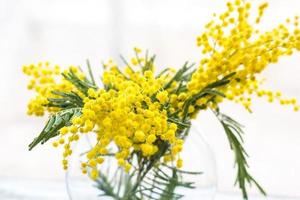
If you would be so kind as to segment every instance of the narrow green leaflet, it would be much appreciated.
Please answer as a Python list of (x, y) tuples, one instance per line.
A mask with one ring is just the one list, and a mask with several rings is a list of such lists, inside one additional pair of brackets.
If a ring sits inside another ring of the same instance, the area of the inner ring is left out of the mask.
[(228, 139), (231, 148), (235, 155), (235, 162), (237, 166), (237, 171), (236, 184), (238, 184), (240, 189), (241, 189), (243, 196), (244, 199), (248, 199), (247, 189), (247, 185), (251, 186), (253, 182), (254, 184), (263, 195), (266, 195), (266, 192), (264, 190), (252, 176), (248, 171), (249, 167), (246, 160), (248, 156), (243, 146), (243, 139), (242, 134), (243, 136), (242, 126), (237, 122), (231, 118), (226, 115), (219, 112), (219, 109), (215, 110), (214, 112), (221, 124), (224, 129)]
[[(164, 164), (159, 167), (152, 167), (141, 180), (137, 179), (134, 175), (126, 174), (117, 174), (116, 177), (119, 178), (118, 182), (122, 182), (123, 191), (118, 189), (118, 185), (113, 184), (105, 174), (101, 173), (100, 179), (95, 181), (97, 188), (102, 192), (99, 196), (107, 196), (112, 197), (119, 200), (141, 200), (146, 197), (153, 200), (178, 200), (183, 198), (184, 196), (176, 191), (180, 186), (187, 189), (194, 189), (195, 187), (193, 182), (186, 182), (182, 181), (182, 177), (184, 174), (197, 175), (201, 175), (201, 172), (191, 172), (179, 170), (177, 168), (169, 166)], [(137, 188), (135, 190), (132, 184), (136, 181)]]
[(119, 194), (116, 194), (114, 190), (114, 186), (110, 183), (107, 177), (104, 173), (99, 172), (100, 174), (101, 179), (95, 180), (96, 184), (95, 186), (104, 193), (99, 195), (100, 196), (107, 196), (112, 197), (117, 200), (121, 200), (121, 198), (117, 195)]
[(29, 146), (29, 150), (32, 150), (35, 146), (39, 144), (43, 144), (49, 140), (50, 139), (58, 135), (58, 133), (59, 129), (70, 124), (70, 120), (75, 116), (77, 116), (81, 114), (81, 108), (72, 108), (64, 110), (63, 110), (52, 115), (50, 117), (44, 128), (38, 137), (37, 136)]
[(83, 107), (83, 101), (82, 99), (77, 93), (73, 92), (68, 92), (52, 91), (52, 93), (59, 96), (58, 98), (48, 98), (48, 104), (46, 104), (46, 106), (51, 107), (57, 107), (62, 109), (66, 109), (79, 107)]
[(175, 80), (176, 81), (181, 81), (183, 80), (182, 77), (189, 77), (190, 75), (191, 74), (186, 74), (194, 65), (194, 63), (193, 63), (189, 65), (188, 64), (190, 63), (186, 62), (185, 63), (182, 68), (180, 68), (172, 78), (170, 81), (168, 81), (163, 88), (165, 90), (169, 88)]
[(93, 84), (93, 83), (86, 79), (81, 80), (71, 69), (68, 73), (62, 73), (62, 76), (67, 80), (73, 84), (76, 88), (86, 95), (89, 88), (92, 88), (97, 89), (97, 86)]
[(96, 86), (96, 84), (93, 73), (91, 67), (89, 60), (87, 59), (86, 61), (87, 65), (90, 78), (91, 83), (95, 86)]
[(188, 99), (186, 101), (183, 106), (183, 121), (185, 121), (187, 119), (188, 115), (188, 110), (190, 105), (195, 105), (195, 103), (197, 100), (207, 96), (207, 95), (211, 95), (212, 96), (211, 100), (218, 96), (223, 97), (225, 97), (225, 95), (221, 92), (216, 89), (220, 87), (223, 86), (224, 86), (230, 82), (230, 78), (234, 76), (235, 74), (236, 73), (231, 73), (221, 79), (214, 82), (208, 85), (204, 88), (198, 93), (192, 96)]

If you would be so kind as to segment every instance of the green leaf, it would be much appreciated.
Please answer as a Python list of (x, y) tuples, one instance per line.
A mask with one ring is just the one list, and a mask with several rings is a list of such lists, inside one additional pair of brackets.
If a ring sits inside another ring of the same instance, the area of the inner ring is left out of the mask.
[(91, 81), (91, 82), (95, 87), (96, 85), (95, 80), (93, 75), (90, 63), (88, 59), (86, 61), (88, 69), (89, 74)]
[(132, 72), (134, 72), (133, 68), (131, 66), (124, 57), (125, 56), (120, 55), (121, 60), (122, 60), (127, 67), (129, 67)]
[(107, 196), (112, 197), (117, 200), (121, 200), (121, 198), (114, 192), (114, 188), (109, 181), (107, 177), (104, 173), (99, 172), (99, 176), (100, 178), (96, 180), (95, 179), (96, 187), (104, 193), (97, 196), (100, 196), (98, 197), (103, 196)]
[(148, 70), (151, 70), (152, 71), (154, 67), (154, 63), (155, 61), (156, 55), (151, 56), (148, 60), (148, 51), (146, 51), (145, 62), (145, 64), (142, 68), (142, 73), (143, 73)]
[(168, 117), (170, 118), (167, 119), (169, 123), (170, 122), (177, 124), (180, 128), (187, 128), (191, 126), (190, 122), (179, 121), (181, 120), (177, 119)]
[[(233, 73), (231, 73), (221, 79), (209, 84), (205, 87), (198, 93), (192, 96), (188, 99), (185, 102), (183, 106), (183, 121), (185, 121), (189, 116), (188, 108), (192, 105), (194, 106), (197, 100), (205, 97), (209, 95), (213, 96), (208, 100), (210, 101), (214, 100), (216, 96), (222, 97), (226, 97), (223, 93), (215, 89), (224, 86), (230, 82), (230, 80), (228, 80), (236, 74), (234, 71)], [(198, 107), (196, 108), (200, 108), (202, 107)]]
[(62, 73), (62, 76), (71, 83), (80, 91), (86, 95), (89, 88), (97, 89), (97, 86), (96, 86), (88, 80), (86, 79), (81, 80), (71, 69), (70, 71), (66, 73)]
[(52, 93), (59, 96), (59, 98), (48, 98), (48, 102), (50, 102), (45, 106), (52, 107), (56, 107), (64, 109), (69, 108), (83, 107), (83, 101), (79, 95), (74, 92), (68, 92), (52, 91)]
[(29, 146), (29, 150), (32, 150), (35, 146), (39, 144), (43, 144), (49, 140), (50, 139), (58, 135), (59, 133), (58, 134), (59, 129), (65, 126), (70, 124), (70, 120), (75, 116), (77, 116), (81, 114), (81, 108), (71, 108), (69, 109), (63, 110), (51, 115), (43, 130), (42, 131), (33, 141)]
[(223, 86), (229, 83), (230, 82), (230, 78), (234, 76), (236, 73), (237, 72), (232, 72), (234, 73), (231, 73), (227, 75), (221, 79), (216, 81), (212, 83), (205, 87), (208, 88), (214, 88)]
[[(110, 180), (106, 177), (110, 175), (101, 173), (100, 178), (96, 182), (96, 187), (102, 192), (101, 196), (109, 196), (115, 199), (124, 200), (141, 200), (146, 197), (153, 200), (175, 200), (180, 199), (184, 196), (176, 191), (177, 188), (182, 187), (188, 189), (195, 189), (194, 182), (183, 182), (182, 177), (186, 174), (197, 176), (201, 174), (201, 172), (192, 172), (180, 170), (174, 167), (166, 165), (161, 163), (157, 166), (152, 164), (151, 159), (139, 159), (141, 168), (137, 168), (130, 174), (125, 174), (120, 176), (120, 173), (114, 173), (113, 177), (117, 179)], [(121, 188), (123, 189), (119, 190), (118, 183), (122, 184)], [(149, 170), (143, 171), (149, 167), (145, 166), (151, 166)], [(113, 184), (115, 180), (117, 184)], [(120, 167), (118, 171), (121, 169)]]
[(244, 199), (248, 199), (247, 186), (248, 185), (252, 186), (251, 185), (251, 183), (255, 183), (254, 184), (264, 196), (266, 193), (264, 190), (258, 183), (250, 174), (248, 170), (249, 167), (246, 159), (247, 159), (248, 156), (243, 146), (243, 136), (242, 125), (237, 122), (228, 116), (224, 114), (220, 113), (219, 109), (215, 110), (214, 112), (221, 124), (224, 129), (228, 139), (230, 146), (233, 151), (235, 155), (235, 163), (237, 167), (237, 171), (236, 184), (238, 184), (240, 189), (241, 189), (243, 196)]
[(192, 64), (188, 66), (188, 62), (185, 62), (182, 68), (179, 69), (169, 82), (164, 85), (163, 89), (165, 90), (169, 88), (175, 80), (176, 81), (182, 81), (182, 77), (184, 77), (184, 74), (195, 65), (194, 64), (193, 62)]

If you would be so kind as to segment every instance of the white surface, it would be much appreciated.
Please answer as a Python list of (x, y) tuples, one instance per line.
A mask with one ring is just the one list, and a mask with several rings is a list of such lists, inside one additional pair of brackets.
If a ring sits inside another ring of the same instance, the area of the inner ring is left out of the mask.
[[(66, 193), (65, 187), (65, 183), (61, 181), (51, 181), (29, 180), (15, 180), (4, 178), (0, 179), (0, 199), (3, 200), (68, 200), (68, 197)], [(240, 196), (228, 193), (217, 193), (215, 200), (242, 200), (242, 197)], [(296, 198), (280, 197), (270, 197), (250, 196), (248, 200), (300, 200), (300, 199)], [(196, 197), (190, 200), (200, 200)], [(81, 199), (84, 200), (89, 200), (87, 199)], [(105, 199), (104, 197), (101, 199)]]
[[(27, 152), (27, 145), (43, 126), (44, 119), (29, 118), (25, 116), (26, 102), (31, 96), (25, 89), (26, 78), (21, 74), (21, 65), (44, 60), (64, 65), (75, 64), (83, 64), (86, 58), (90, 58), (96, 72), (100, 73), (99, 69), (100, 61), (111, 57), (118, 58), (119, 53), (128, 55), (132, 47), (137, 45), (143, 48), (147, 48), (158, 54), (158, 62), (161, 67), (169, 66), (178, 67), (187, 60), (197, 61), (200, 53), (195, 44), (195, 36), (200, 33), (204, 24), (211, 19), (211, 13), (223, 10), (225, 6), (224, 0), (115, 0), (0, 0), (0, 68), (1, 72), (0, 85), (0, 153), (1, 157), (0, 166), (0, 176), (54, 179), (62, 179), (64, 175), (60, 165), (61, 153), (46, 145), (31, 152)], [(290, 109), (268, 104), (260, 99), (253, 108), (255, 114), (249, 114), (238, 105), (224, 104), (224, 111), (238, 120), (246, 126), (246, 148), (251, 156), (249, 163), (251, 167), (251, 171), (268, 192), (275, 195), (300, 196), (300, 161), (299, 157), (300, 147), (300, 112), (295, 114)], [(233, 158), (221, 128), (210, 113), (202, 113), (199, 118), (199, 123), (213, 148), (217, 157), (220, 190), (233, 192), (239, 190), (233, 187), (235, 172), (233, 168)], [(300, 98), (300, 69), (299, 65), (300, 55), (296, 54), (288, 59), (283, 59), (279, 64), (273, 65), (266, 73), (269, 88), (281, 89), (288, 96), (294, 96)], [(270, 0), (270, 6), (263, 21), (263, 28), (269, 28), (282, 21), (287, 17), (296, 14), (300, 14), (300, 0)]]

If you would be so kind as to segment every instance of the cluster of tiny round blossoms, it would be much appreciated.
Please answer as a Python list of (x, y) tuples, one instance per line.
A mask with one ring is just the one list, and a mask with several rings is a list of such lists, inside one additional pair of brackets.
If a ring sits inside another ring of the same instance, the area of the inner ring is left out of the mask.
[(168, 100), (168, 93), (161, 88), (167, 81), (166, 75), (155, 79), (152, 70), (148, 70), (143, 73), (134, 71), (127, 67), (124, 74), (120, 72), (116, 66), (110, 63), (103, 75), (103, 83), (110, 89), (88, 89), (88, 96), (83, 99), (84, 103), (82, 110), (82, 115), (72, 119), (72, 125), (64, 127), (60, 130), (60, 136), (58, 140), (53, 143), (55, 147), (61, 144), (65, 144), (65, 149), (63, 163), (65, 170), (68, 164), (67, 158), (70, 154), (71, 143), (78, 140), (82, 134), (96, 134), (97, 142), (87, 154), (87, 161), (82, 163), (82, 172), (86, 174), (89, 170), (92, 178), (97, 179), (99, 167), (105, 161), (105, 157), (114, 155), (117, 160), (118, 164), (128, 172), (131, 168), (128, 158), (135, 152), (139, 153), (146, 158), (155, 154), (159, 149), (155, 143), (158, 139), (168, 142), (171, 147), (169, 152), (165, 157), (165, 161), (171, 161), (177, 158), (177, 166), (182, 167), (182, 161), (179, 157), (178, 153), (182, 150), (183, 140), (176, 138), (177, 124), (168, 122), (167, 110), (164, 109), (164, 105)]
[[(262, 97), (266, 97), (270, 103), (276, 100), (285, 105), (292, 105), (295, 111), (300, 110), (296, 99), (283, 98), (280, 92), (276, 92), (261, 89), (262, 81), (258, 75), (270, 64), (278, 62), (280, 57), (292, 55), (294, 51), (300, 51), (300, 31), (298, 27), (298, 17), (291, 19), (269, 31), (261, 33), (255, 28), (255, 24), (260, 23), (265, 10), (269, 4), (264, 3), (258, 7), (258, 15), (253, 20), (250, 16), (251, 3), (238, 0), (227, 3), (227, 10), (206, 25), (204, 33), (197, 38), (197, 44), (202, 50), (203, 57), (195, 71), (187, 75), (181, 74), (181, 80), (173, 80), (175, 71), (171, 69), (163, 70), (160, 75), (154, 76), (154, 64), (145, 58), (139, 58), (141, 50), (135, 47), (136, 56), (130, 60), (130, 64), (125, 61), (126, 66), (123, 72), (112, 59), (103, 65), (105, 69), (102, 79), (104, 85), (103, 89), (90, 88), (82, 94), (70, 81), (59, 75), (61, 71), (59, 66), (50, 67), (48, 62), (23, 67), (24, 73), (33, 77), (27, 88), (37, 91), (37, 96), (28, 103), (28, 114), (40, 116), (47, 112), (54, 114), (61, 109), (57, 107), (47, 106), (49, 98), (61, 98), (52, 91), (71, 92), (78, 94), (83, 104), (80, 114), (73, 117), (70, 123), (60, 129), (57, 140), (53, 142), (53, 146), (64, 145), (63, 162), (64, 169), (68, 169), (68, 158), (72, 153), (72, 143), (77, 141), (85, 134), (93, 134), (97, 141), (86, 155), (86, 159), (81, 166), (83, 174), (89, 172), (91, 178), (96, 179), (99, 175), (99, 168), (107, 156), (114, 156), (119, 165), (128, 173), (132, 167), (132, 156), (136, 155), (145, 160), (158, 153), (165, 162), (175, 161), (178, 168), (182, 167), (182, 160), (179, 154), (182, 150), (184, 140), (179, 136), (186, 128), (179, 127), (183, 124), (186, 125), (202, 109), (209, 107), (214, 108), (225, 99), (240, 103), (251, 112), (251, 100), (252, 94)], [(217, 88), (219, 95), (223, 93), (225, 97), (209, 95), (196, 99), (194, 105), (189, 103), (191, 98), (203, 91), (207, 86), (232, 74), (230, 82)], [(65, 73), (71, 70), (79, 79), (86, 80), (82, 72), (76, 67), (70, 67)], [(166, 142), (167, 150), (159, 149), (160, 144)], [(137, 71), (131, 68), (140, 67)], [(292, 22), (294, 26), (287, 26)]]
[[(50, 66), (49, 62), (40, 62), (37, 64), (31, 64), (27, 66), (23, 66), (23, 70), (24, 74), (32, 77), (27, 86), (28, 90), (34, 90), (37, 94), (34, 98), (29, 101), (28, 106), (27, 114), (30, 115), (43, 116), (45, 113), (45, 111), (52, 113), (59, 111), (59, 109), (55, 107), (49, 107), (45, 106), (48, 102), (48, 98), (57, 98), (58, 96), (52, 93), (55, 91), (59, 91), (63, 92), (72, 91), (77, 92), (81, 96), (85, 96), (81, 92), (76, 89), (70, 82), (61, 77), (62, 72), (60, 66), (56, 65), (54, 67)], [(70, 65), (69, 69), (76, 73), (80, 78), (84, 78), (84, 74), (76, 67)]]
[[(269, 31), (261, 33), (254, 27), (260, 22), (265, 10), (269, 5), (266, 3), (261, 4), (258, 9), (258, 16), (255, 18), (250, 15), (251, 5), (248, 1), (235, 0), (227, 3), (227, 11), (219, 15), (214, 15), (215, 19), (209, 22), (206, 26), (206, 31), (196, 39), (198, 46), (202, 48), (202, 54), (207, 55), (200, 61), (198, 69), (193, 75), (188, 87), (190, 95), (194, 94), (209, 84), (224, 77), (232, 72), (236, 72), (233, 80), (228, 84), (220, 89), (225, 94), (227, 99), (240, 103), (250, 111), (251, 101), (251, 95), (255, 94), (260, 97), (267, 97), (269, 102), (278, 101), (283, 105), (292, 105), (295, 111), (299, 111), (299, 106), (295, 99), (287, 99), (282, 97), (280, 92), (273, 92), (269, 90), (261, 89), (260, 85), (263, 81), (258, 76), (270, 63), (277, 63), (280, 57), (292, 55), (296, 51), (300, 51), (300, 30), (298, 27), (298, 15), (293, 20), (287, 19), (285, 23), (281, 24)], [(223, 98), (218, 97), (216, 103), (222, 102)], [(205, 100), (201, 99), (198, 104), (205, 104)]]

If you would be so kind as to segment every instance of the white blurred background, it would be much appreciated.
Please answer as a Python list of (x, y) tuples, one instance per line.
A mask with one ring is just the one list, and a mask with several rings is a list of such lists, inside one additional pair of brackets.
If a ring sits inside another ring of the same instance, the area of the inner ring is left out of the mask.
[[(187, 60), (195, 62), (199, 59), (200, 51), (196, 46), (196, 37), (203, 30), (203, 26), (211, 19), (212, 13), (224, 10), (226, 1), (220, 0), (84, 0), (0, 0), (0, 96), (0, 156), (0, 180), (23, 179), (32, 179), (58, 181), (63, 181), (64, 173), (60, 164), (60, 153), (49, 145), (37, 148), (31, 152), (27, 152), (27, 146), (43, 126), (45, 119), (26, 117), (26, 103), (33, 94), (26, 91), (26, 77), (22, 75), (21, 68), (23, 64), (35, 63), (39, 61), (49, 61), (54, 64), (69, 65), (84, 65), (85, 59), (89, 58), (97, 75), (101, 74), (101, 61), (106, 60), (111, 57), (119, 60), (119, 54), (126, 56), (130, 55), (133, 47), (137, 46), (157, 53), (157, 62), (162, 67), (170, 66), (179, 67)], [(294, 113), (291, 108), (281, 107), (277, 104), (269, 104), (260, 98), (255, 103), (253, 115), (248, 113), (240, 106), (224, 102), (223, 110), (246, 126), (246, 148), (251, 156), (249, 160), (250, 170), (270, 195), (281, 196), (300, 197), (300, 112)], [(210, 112), (201, 114), (198, 120), (203, 132), (206, 136), (216, 155), (219, 182), (217, 190), (231, 193), (238, 192), (237, 188), (233, 187), (235, 172), (233, 168), (233, 157), (222, 129)], [(300, 53), (288, 58), (281, 59), (279, 63), (272, 66), (264, 73), (268, 80), (266, 88), (282, 90), (287, 96), (300, 98)], [(300, 0), (272, 0), (264, 18), (262, 28), (270, 28), (281, 22), (286, 18), (300, 13)], [(257, 193), (256, 189), (251, 191), (252, 195)]]

